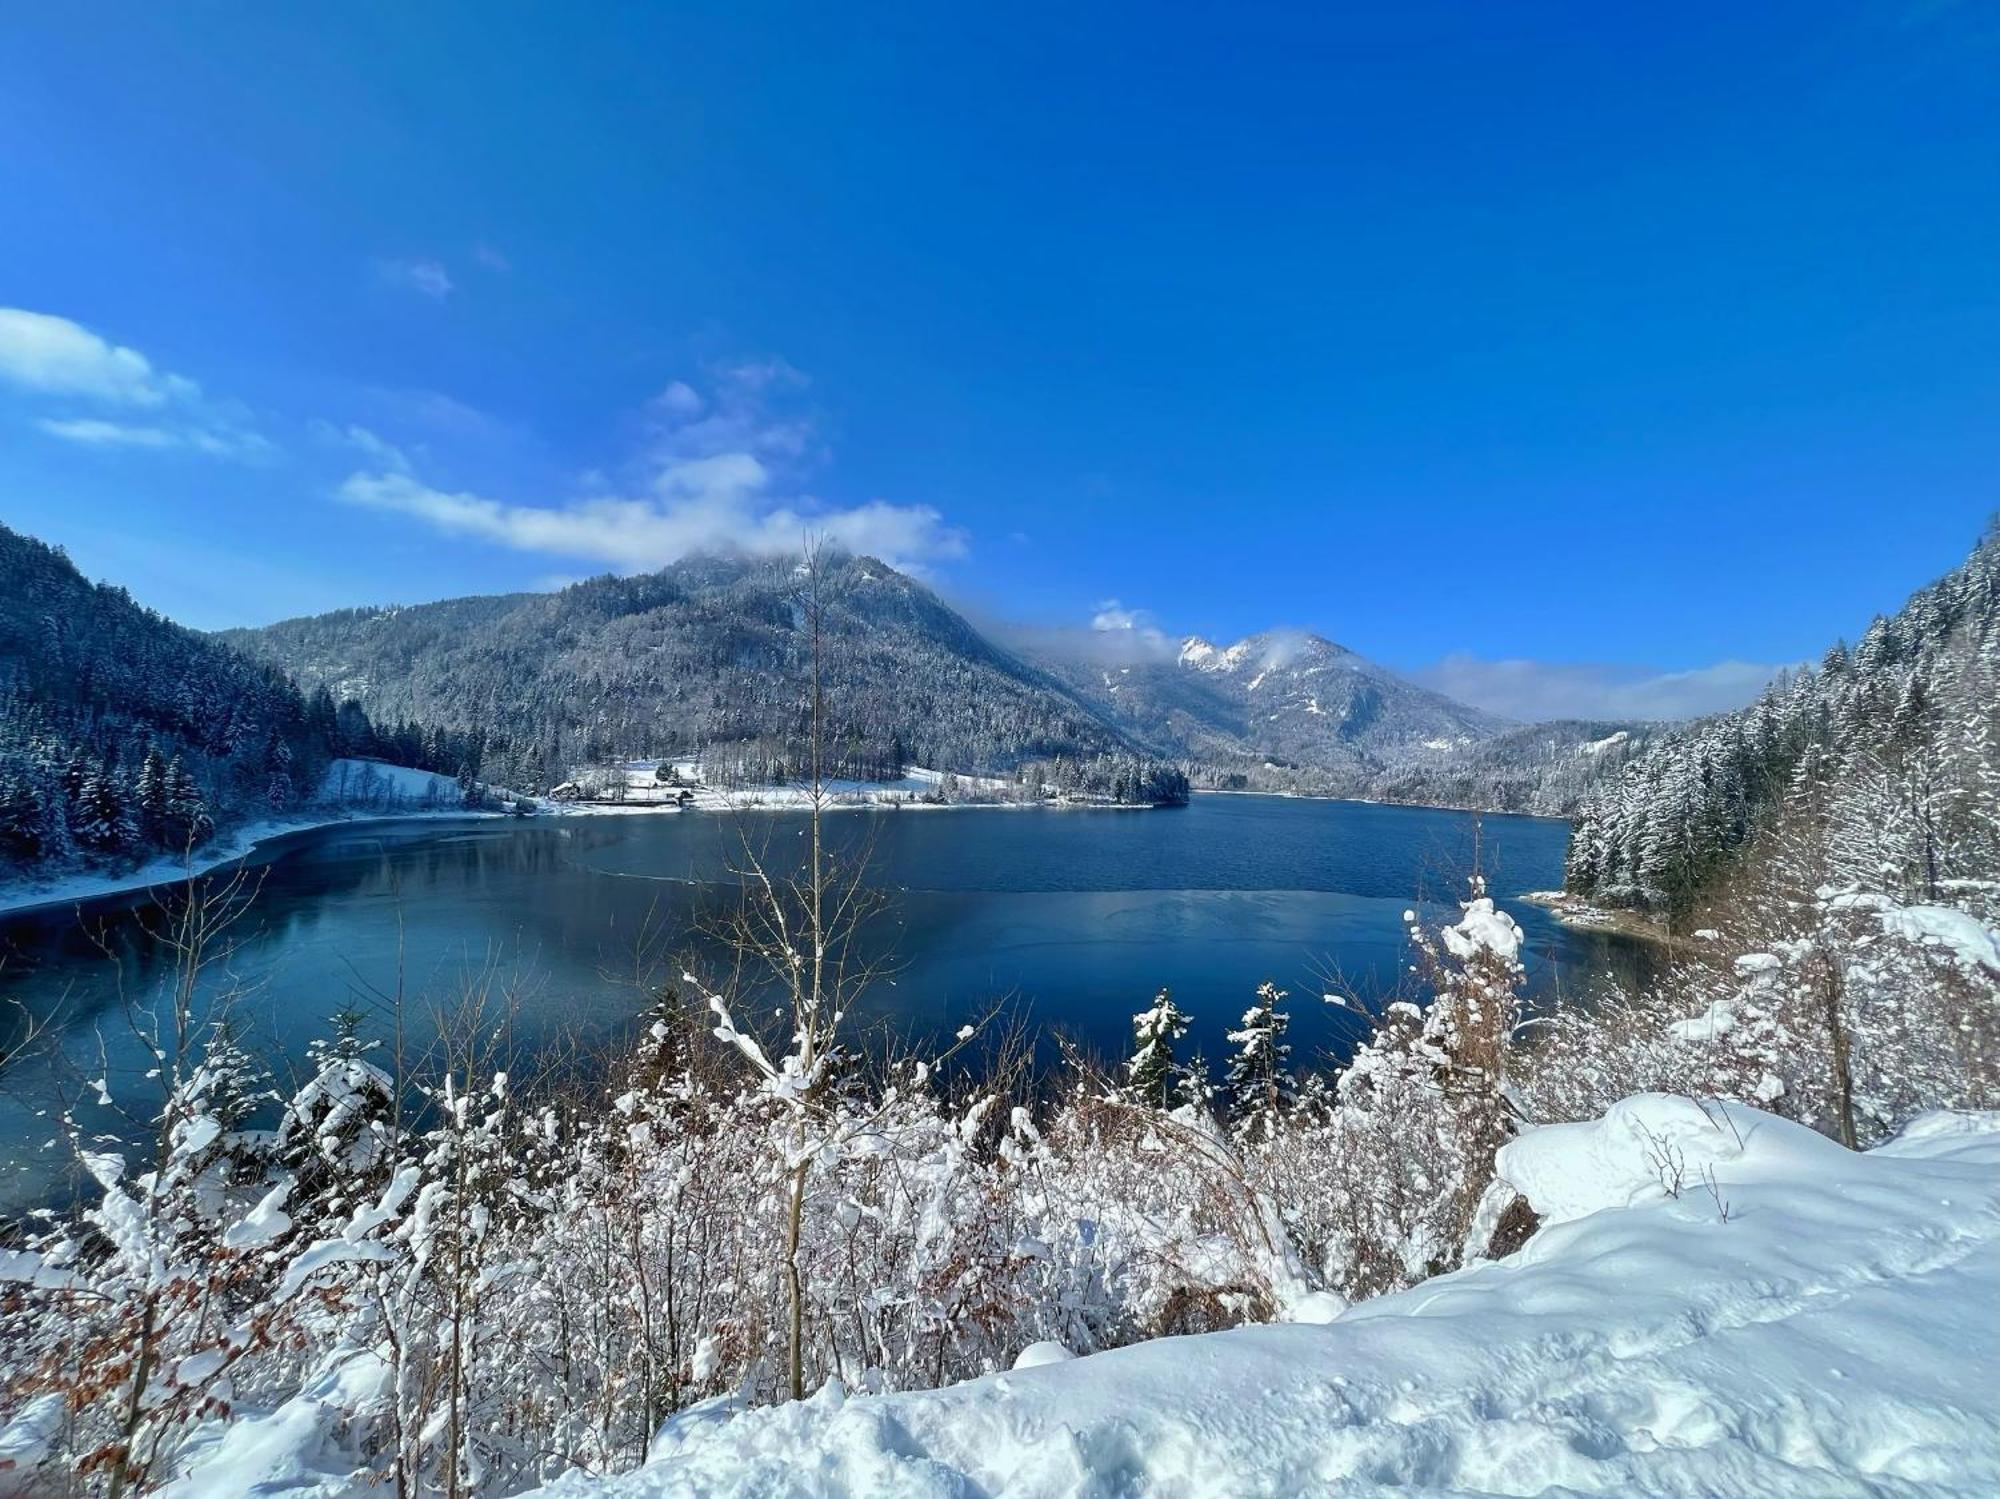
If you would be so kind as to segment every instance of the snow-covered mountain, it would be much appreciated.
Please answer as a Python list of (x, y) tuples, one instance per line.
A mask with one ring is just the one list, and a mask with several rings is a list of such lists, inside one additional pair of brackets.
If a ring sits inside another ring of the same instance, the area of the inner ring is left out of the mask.
[[(1619, 725), (1561, 725), (1515, 744), (1506, 721), (1426, 689), (1317, 634), (1273, 629), (1224, 646), (1189, 636), (1172, 655), (1149, 654), (1122, 663), (996, 643), (921, 583), (870, 557), (836, 558), (829, 569), (829, 699), (842, 774), (889, 774), (908, 761), (976, 773), (1005, 773), (1027, 759), (1153, 756), (1185, 763), (1198, 785), (1451, 801), (1501, 810), (1565, 811), (1577, 795), (1573, 745), (1617, 733)], [(676, 755), (716, 748), (776, 762), (797, 737), (801, 646), (790, 563), (695, 556), (651, 575), (590, 580), (555, 593), (464, 598), (406, 608), (349, 610), (224, 634), (229, 644), (390, 719), (412, 718), (481, 739), (484, 774), (513, 786), (548, 786), (574, 766), (605, 755)]]
[[(576, 765), (607, 756), (669, 756), (728, 746), (747, 758), (779, 762), (799, 745), (805, 642), (793, 561), (696, 556), (649, 575), (595, 578), (556, 592), (461, 598), (399, 609), (353, 609), (225, 634), (251, 656), (281, 665), (305, 683), (356, 695), (377, 716), (410, 717), (485, 736), (485, 772), (512, 785), (548, 786)], [(870, 557), (831, 557), (822, 584), (826, 606), (828, 738), (840, 774), (894, 777), (907, 762), (972, 772), (1004, 772), (1022, 760), (1057, 755), (1086, 759), (1133, 748), (1102, 714), (1041, 670), (986, 638), (924, 584)]]
[(1063, 673), (1081, 694), (1102, 706), (1113, 721), (1156, 752), (1181, 755), (1264, 784), (1301, 772), (1308, 787), (1363, 791), (1382, 771), (1403, 765), (1442, 760), (1506, 731), (1508, 722), (1418, 686), (1321, 635), (1275, 629), (1223, 646), (1194, 635), (1182, 641), (1174, 658), (1119, 665), (1068, 665)]

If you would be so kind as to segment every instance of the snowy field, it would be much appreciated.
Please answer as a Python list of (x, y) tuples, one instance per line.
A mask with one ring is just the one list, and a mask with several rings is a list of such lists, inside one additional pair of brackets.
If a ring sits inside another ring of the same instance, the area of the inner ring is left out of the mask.
[(1677, 1496), (1681, 1499), (1847, 1499), (1863, 1496), (1987, 1499), (2000, 1484), (2000, 1115), (1927, 1115), (1878, 1150), (1856, 1156), (1803, 1127), (1742, 1107), (1650, 1094), (1621, 1104), (1599, 1122), (1536, 1129), (1504, 1150), (1501, 1170), (1540, 1210), (1545, 1224), (1522, 1251), (1346, 1310), (1317, 1304), (1324, 1324), (1265, 1326), (1156, 1342), (1068, 1361), (1057, 1349), (1030, 1350), (1048, 1362), (934, 1392), (851, 1397), (833, 1385), (803, 1404), (742, 1411), (700, 1407), (668, 1422), (645, 1469), (612, 1481), (569, 1478), (543, 1491), (551, 1499), (1024, 1496), (1388, 1494)]
[[(982, 804), (980, 797), (991, 797), (1010, 785), (1004, 779), (953, 774), (955, 801), (940, 801), (947, 772), (911, 766), (901, 778), (882, 782), (834, 778), (822, 783), (827, 804), (837, 807), (899, 806), (921, 808)], [(672, 766), (693, 793), (695, 809), (711, 811), (804, 808), (812, 803), (810, 788), (797, 783), (715, 787), (699, 782), (700, 768), (696, 761), (679, 761)], [(632, 760), (618, 766), (625, 779), (623, 804), (549, 802), (547, 810), (571, 815), (650, 811), (673, 805), (682, 787), (657, 781), (660, 760)]]

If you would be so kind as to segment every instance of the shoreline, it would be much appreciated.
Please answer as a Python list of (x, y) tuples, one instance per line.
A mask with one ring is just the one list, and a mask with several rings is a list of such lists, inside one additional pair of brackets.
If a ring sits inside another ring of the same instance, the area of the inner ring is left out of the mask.
[(1573, 930), (1609, 933), (1665, 946), (1671, 944), (1672, 937), (1656, 919), (1635, 911), (1611, 909), (1573, 901), (1565, 891), (1527, 891), (1514, 899), (1546, 909), (1557, 923)]
[(249, 823), (198, 851), (192, 858), (159, 857), (120, 873), (72, 873), (45, 882), (0, 887), (0, 921), (62, 906), (80, 906), (177, 884), (251, 859), (293, 838), (357, 824), (460, 819), (483, 821), (512, 818), (507, 812), (459, 808), (411, 808), (392, 811), (357, 811), (281, 822), (267, 819)]
[[(535, 812), (525, 815), (490, 809), (417, 806), (384, 810), (350, 809), (285, 821), (265, 819), (247, 823), (199, 850), (192, 859), (161, 856), (119, 873), (71, 873), (40, 882), (0, 886), (0, 922), (62, 907), (88, 906), (174, 885), (273, 853), (289, 841), (352, 826), (406, 822), (493, 821), (558, 823), (577, 818), (700, 813), (797, 813), (807, 810), (806, 799), (789, 788), (775, 787), (740, 794), (709, 792), (706, 799), (687, 809), (668, 803), (581, 804), (540, 801)], [(1151, 804), (1113, 804), (987, 801), (933, 802), (897, 797), (830, 800), (826, 812), (881, 811), (1161, 811)]]
[(1572, 819), (1565, 814), (1496, 809), (1471, 806), (1299, 791), (1210, 788), (1192, 788), (1191, 796), (1257, 796), (1287, 799), (1340, 802), (1356, 805), (1450, 812), (1482, 817), (1501, 817), (1569, 823)]
[[(360, 824), (430, 821), (532, 821), (681, 813), (795, 813), (807, 810), (807, 798), (797, 787), (771, 786), (731, 792), (702, 787), (693, 806), (685, 808), (665, 801), (579, 804), (535, 798), (536, 810), (525, 817), (505, 811), (424, 805), (380, 809), (320, 809), (325, 814), (284, 821), (265, 819), (248, 823), (187, 859), (157, 858), (117, 874), (75, 873), (36, 883), (0, 887), (0, 921), (61, 907), (90, 905), (173, 885), (272, 853), (290, 840)], [(1172, 804), (988, 800), (930, 801), (899, 788), (895, 791), (834, 793), (824, 809), (829, 812), (976, 811), (1131, 812), (1173, 810)], [(1541, 891), (1516, 897), (1548, 909), (1559, 923), (1577, 930), (1605, 931), (1657, 942), (1667, 939), (1656, 923), (1635, 913), (1569, 907), (1562, 892)], [(1205, 789), (1191, 790), (1191, 796), (1236, 796), (1349, 803), (1356, 805), (1564, 822), (1556, 816), (1288, 791)]]

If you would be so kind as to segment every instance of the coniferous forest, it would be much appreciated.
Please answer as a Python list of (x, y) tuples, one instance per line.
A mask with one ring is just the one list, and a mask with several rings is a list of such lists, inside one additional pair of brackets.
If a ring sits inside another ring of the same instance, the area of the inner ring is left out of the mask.
[(136, 603), (121, 587), (87, 582), (61, 551), (0, 526), (0, 871), (32, 872), (85, 862), (110, 867), (156, 854), (184, 855), (230, 822), (288, 812), (314, 798), (327, 764), (338, 755), (366, 756), (451, 774), (477, 774), (479, 747), (475, 738), (407, 723), (379, 726), (355, 702), (338, 702), (323, 688), (306, 693), (281, 669), (170, 621)]

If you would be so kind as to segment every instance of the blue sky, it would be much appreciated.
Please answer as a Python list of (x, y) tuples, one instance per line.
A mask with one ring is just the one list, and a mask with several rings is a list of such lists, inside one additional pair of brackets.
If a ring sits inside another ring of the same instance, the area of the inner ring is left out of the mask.
[(1759, 667), (1813, 655), (1960, 558), (1999, 501), (2000, 18), (1973, 3), (1818, 4), (1011, 7), (240, 5), (14, 7), (0, 33), (0, 514), (179, 619), (209, 627), (658, 565), (691, 545), (784, 546), (808, 524), (915, 566), (982, 618), (1232, 636), (1278, 623), (1307, 627), (1504, 711), (1701, 706), (1743, 692)]

